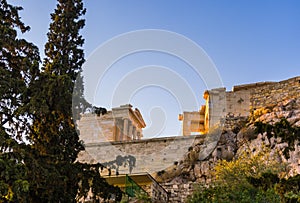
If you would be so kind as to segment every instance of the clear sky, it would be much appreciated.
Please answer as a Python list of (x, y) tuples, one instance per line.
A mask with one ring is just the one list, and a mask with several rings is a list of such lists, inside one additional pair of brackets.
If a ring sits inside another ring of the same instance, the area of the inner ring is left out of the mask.
[[(84, 49), (87, 61), (97, 48), (106, 41), (118, 35), (128, 32), (144, 29), (161, 29), (171, 31), (183, 35), (196, 43), (203, 48), (215, 65), (217, 69), (225, 87), (229, 90), (233, 85), (264, 81), (277, 81), (300, 75), (300, 1), (296, 0), (281, 1), (277, 0), (233, 0), (229, 1), (213, 0), (202, 1), (198, 0), (191, 1), (167, 0), (126, 0), (85, 0), (85, 5), (87, 12), (85, 17), (86, 25), (82, 32), (85, 39)], [(188, 65), (176, 58), (163, 53), (149, 52), (143, 52), (122, 58), (113, 65), (99, 84), (94, 103), (109, 108), (119, 104), (118, 100), (111, 102), (114, 91), (126, 76), (139, 68), (154, 65), (172, 70), (186, 81), (194, 91), (198, 103), (187, 108), (181, 108), (175, 94), (167, 88), (160, 88), (158, 84), (142, 88), (133, 93), (130, 102), (140, 109), (149, 127), (145, 131), (145, 137), (153, 137), (180, 134), (180, 124), (177, 120), (177, 115), (184, 110), (199, 110), (199, 104), (203, 104), (202, 93), (206, 88), (204, 82), (188, 68)], [(42, 54), (50, 19), (50, 14), (55, 7), (56, 1), (20, 0), (9, 0), (13, 5), (20, 5), (25, 9), (20, 13), (24, 22), (32, 28), (24, 37), (38, 45)], [(172, 79), (166, 76), (166, 80)]]

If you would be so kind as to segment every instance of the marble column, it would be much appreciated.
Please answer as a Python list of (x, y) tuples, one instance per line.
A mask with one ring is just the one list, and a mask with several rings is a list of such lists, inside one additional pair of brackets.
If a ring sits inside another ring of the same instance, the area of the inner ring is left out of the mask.
[(137, 133), (137, 139), (140, 140), (142, 136), (142, 134), (139, 130)]
[(120, 118), (116, 118), (116, 126), (118, 129), (118, 134), (120, 135), (115, 136), (119, 138), (120, 139), (115, 141), (122, 141), (124, 138), (123, 133), (124, 135), (123, 131), (124, 123), (123, 125), (123, 120)]
[(135, 126), (133, 126), (133, 132), (132, 130), (133, 140), (135, 140), (137, 139), (137, 131)]
[(132, 141), (133, 139), (133, 126), (131, 121), (129, 121), (129, 123), (128, 136), (129, 136)]
[(129, 119), (125, 118), (123, 120), (123, 130), (124, 140), (128, 140), (128, 129), (129, 131), (128, 124), (128, 120)]

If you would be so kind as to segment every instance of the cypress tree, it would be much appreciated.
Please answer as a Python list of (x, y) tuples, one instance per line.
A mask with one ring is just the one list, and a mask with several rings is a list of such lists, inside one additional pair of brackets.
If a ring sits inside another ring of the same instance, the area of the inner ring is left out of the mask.
[[(93, 193), (95, 200), (102, 198), (107, 199), (113, 192), (119, 200), (121, 193), (119, 189), (108, 185), (99, 173), (99, 165), (95, 165), (83, 164), (76, 162), (78, 154), (84, 147), (77, 132), (75, 123), (79, 116), (78, 114), (87, 103), (83, 100), (83, 88), (82, 84), (76, 84), (76, 101), (72, 103), (72, 97), (74, 90), (76, 79), (82, 70), (81, 68), (84, 62), (84, 54), (82, 47), (84, 40), (79, 32), (84, 27), (85, 21), (81, 18), (86, 11), (81, 0), (59, 0), (55, 11), (51, 15), (52, 22), (51, 22), (48, 34), (48, 41), (45, 46), (45, 58), (43, 62), (43, 66), (38, 78), (30, 89), (30, 104), (29, 110), (31, 113), (33, 122), (31, 126), (31, 131), (30, 138), (32, 150), (32, 156), (28, 157), (27, 164), (31, 163), (29, 172), (29, 176), (32, 181), (30, 187), (30, 202), (74, 202), (78, 199), (86, 196), (90, 189)], [(77, 111), (72, 113), (72, 106)]]

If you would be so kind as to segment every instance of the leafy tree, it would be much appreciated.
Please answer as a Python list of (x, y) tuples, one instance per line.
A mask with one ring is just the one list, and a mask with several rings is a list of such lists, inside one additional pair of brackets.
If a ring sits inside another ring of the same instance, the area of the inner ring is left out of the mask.
[(24, 142), (25, 135), (28, 130), (26, 127), (28, 123), (28, 115), (23, 111), (23, 107), (28, 101), (27, 91), (32, 81), (36, 79), (38, 72), (38, 65), (40, 60), (39, 55), (38, 48), (32, 44), (23, 39), (18, 38), (17, 33), (18, 29), (22, 34), (30, 29), (22, 22), (18, 13), (22, 8), (9, 5), (6, 0), (1, 0), (0, 3), (0, 120), (1, 124), (0, 129), (0, 202), (26, 202), (28, 196), (29, 182), (27, 175), (27, 168), (23, 163), (24, 158), (27, 154), (28, 147)]

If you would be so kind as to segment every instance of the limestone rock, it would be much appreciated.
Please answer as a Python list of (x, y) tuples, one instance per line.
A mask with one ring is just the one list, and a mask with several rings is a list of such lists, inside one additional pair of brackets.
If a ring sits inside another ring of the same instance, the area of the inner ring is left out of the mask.
[(228, 150), (224, 148), (222, 148), (221, 155), (221, 159), (225, 159), (227, 161), (231, 161), (232, 160), (234, 156), (234, 152)]
[(299, 126), (300, 123), (298, 123), (300, 119), (300, 98), (294, 98), (290, 99), (287, 99), (280, 102), (276, 105), (272, 107), (273, 106), (269, 106), (267, 111), (265, 107), (256, 110), (252, 113), (252, 117), (254, 117), (256, 122), (260, 121), (261, 122), (273, 124), (280, 121), (281, 120), (279, 119), (286, 118), (292, 126)]
[(237, 141), (240, 146), (241, 143), (245, 143), (243, 142), (248, 141), (256, 138), (258, 136), (255, 133), (255, 128), (252, 124), (252, 126), (246, 127), (241, 130), (237, 135)]
[(294, 124), (294, 126), (299, 127), (300, 127), (300, 120), (298, 121)]

